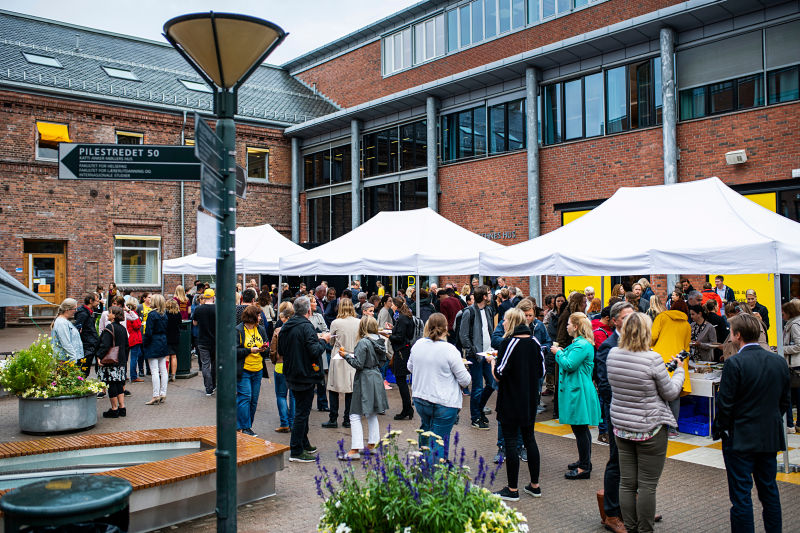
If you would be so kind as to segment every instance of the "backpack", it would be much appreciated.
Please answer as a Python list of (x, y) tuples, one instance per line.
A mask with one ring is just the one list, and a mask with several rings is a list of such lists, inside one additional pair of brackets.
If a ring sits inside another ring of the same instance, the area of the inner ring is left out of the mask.
[(424, 322), (418, 317), (414, 316), (412, 317), (414, 326), (414, 330), (412, 338), (409, 344), (410, 347), (414, 345), (415, 342), (423, 336), (424, 328)]

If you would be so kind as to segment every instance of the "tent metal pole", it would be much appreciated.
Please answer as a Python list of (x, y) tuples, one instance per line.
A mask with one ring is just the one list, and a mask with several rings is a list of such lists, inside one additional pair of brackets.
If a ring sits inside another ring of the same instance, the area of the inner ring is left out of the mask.
[[(782, 358), (784, 357), (783, 324), (781, 309), (780, 274), (773, 274), (774, 282), (775, 314), (775, 319), (777, 342), (777, 353)], [(784, 441), (785, 445), (782, 454), (782, 464), (778, 464), (778, 471), (785, 473), (800, 472), (800, 466), (791, 464), (790, 465), (788, 447), (788, 438), (786, 425), (782, 424), (784, 427)]]
[(605, 301), (604, 288), (605, 276), (601, 276), (600, 279), (601, 283), (600, 284), (600, 291), (601, 307), (605, 307)]
[(419, 272), (416, 272), (415, 281), (415, 290), (416, 312), (416, 316), (420, 318), (420, 292), (419, 288), (421, 287), (419, 276)]
[(278, 292), (277, 299), (278, 300), (277, 305), (279, 309), (280, 307), (281, 302), (282, 298), (282, 274), (279, 274)]

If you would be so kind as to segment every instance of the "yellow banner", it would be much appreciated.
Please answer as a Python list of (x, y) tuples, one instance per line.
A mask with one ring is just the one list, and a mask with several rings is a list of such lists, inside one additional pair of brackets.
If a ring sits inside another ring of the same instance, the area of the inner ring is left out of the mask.
[[(604, 277), (604, 286), (601, 290), (601, 276), (564, 276), (564, 293), (567, 297), (572, 292), (584, 292), (586, 287), (590, 286), (595, 289), (595, 297), (602, 298), (602, 305), (605, 306), (610, 298), (611, 286), (611, 280), (609, 276)], [(577, 211), (562, 212), (562, 226), (567, 224), (579, 218), (589, 212), (589, 210)]]
[[(757, 301), (768, 309), (770, 326), (768, 330), (768, 337), (770, 345), (777, 345), (777, 335), (775, 311), (774, 283), (772, 275), (768, 274), (723, 275), (725, 285), (732, 288), (737, 301), (746, 301), (746, 290), (751, 289), (756, 290)], [(762, 193), (743, 196), (771, 211), (776, 212), (777, 204), (776, 193)], [(709, 280), (713, 285), (716, 274), (709, 276)]]

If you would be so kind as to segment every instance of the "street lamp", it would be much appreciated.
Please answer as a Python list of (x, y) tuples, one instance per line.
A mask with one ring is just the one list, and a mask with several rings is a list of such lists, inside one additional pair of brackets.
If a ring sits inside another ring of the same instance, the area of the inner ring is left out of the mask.
[(237, 109), (237, 90), (265, 59), (285, 38), (286, 34), (280, 27), (267, 21), (245, 15), (209, 12), (179, 16), (166, 22), (163, 29), (165, 37), (212, 88), (214, 92), (214, 109), (217, 117), (216, 134), (222, 141), (220, 173), (223, 181), (224, 198), (221, 237), (218, 245), (220, 249), (216, 265), (217, 282), (216, 329), (217, 401), (217, 531), (222, 532), (235, 532), (237, 508), (235, 398), (236, 391), (235, 322), (235, 245), (236, 211), (235, 180), (235, 126), (233, 118)]

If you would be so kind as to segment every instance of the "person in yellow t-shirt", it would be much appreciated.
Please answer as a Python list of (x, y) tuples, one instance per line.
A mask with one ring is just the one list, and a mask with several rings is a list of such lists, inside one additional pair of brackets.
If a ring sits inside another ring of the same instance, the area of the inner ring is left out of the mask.
[(242, 313), (242, 322), (236, 327), (237, 335), (237, 430), (247, 435), (256, 436), (252, 429), (259, 396), (262, 377), (268, 378), (264, 360), (268, 346), (265, 328), (258, 324), (261, 311), (259, 307), (251, 305), (244, 309)]
[(291, 302), (285, 301), (280, 304), (278, 315), (279, 321), (274, 331), (270, 344), (270, 359), (274, 365), (274, 385), (277, 405), (280, 422), (280, 426), (274, 430), (280, 433), (289, 433), (294, 422), (295, 406), (295, 401), (293, 393), (288, 388), (283, 372), (283, 360), (278, 351), (279, 335), (282, 325), (294, 315), (294, 308)]
[(385, 293), (385, 290), (381, 281), (376, 281), (377, 292), (378, 296), (383, 297)]

